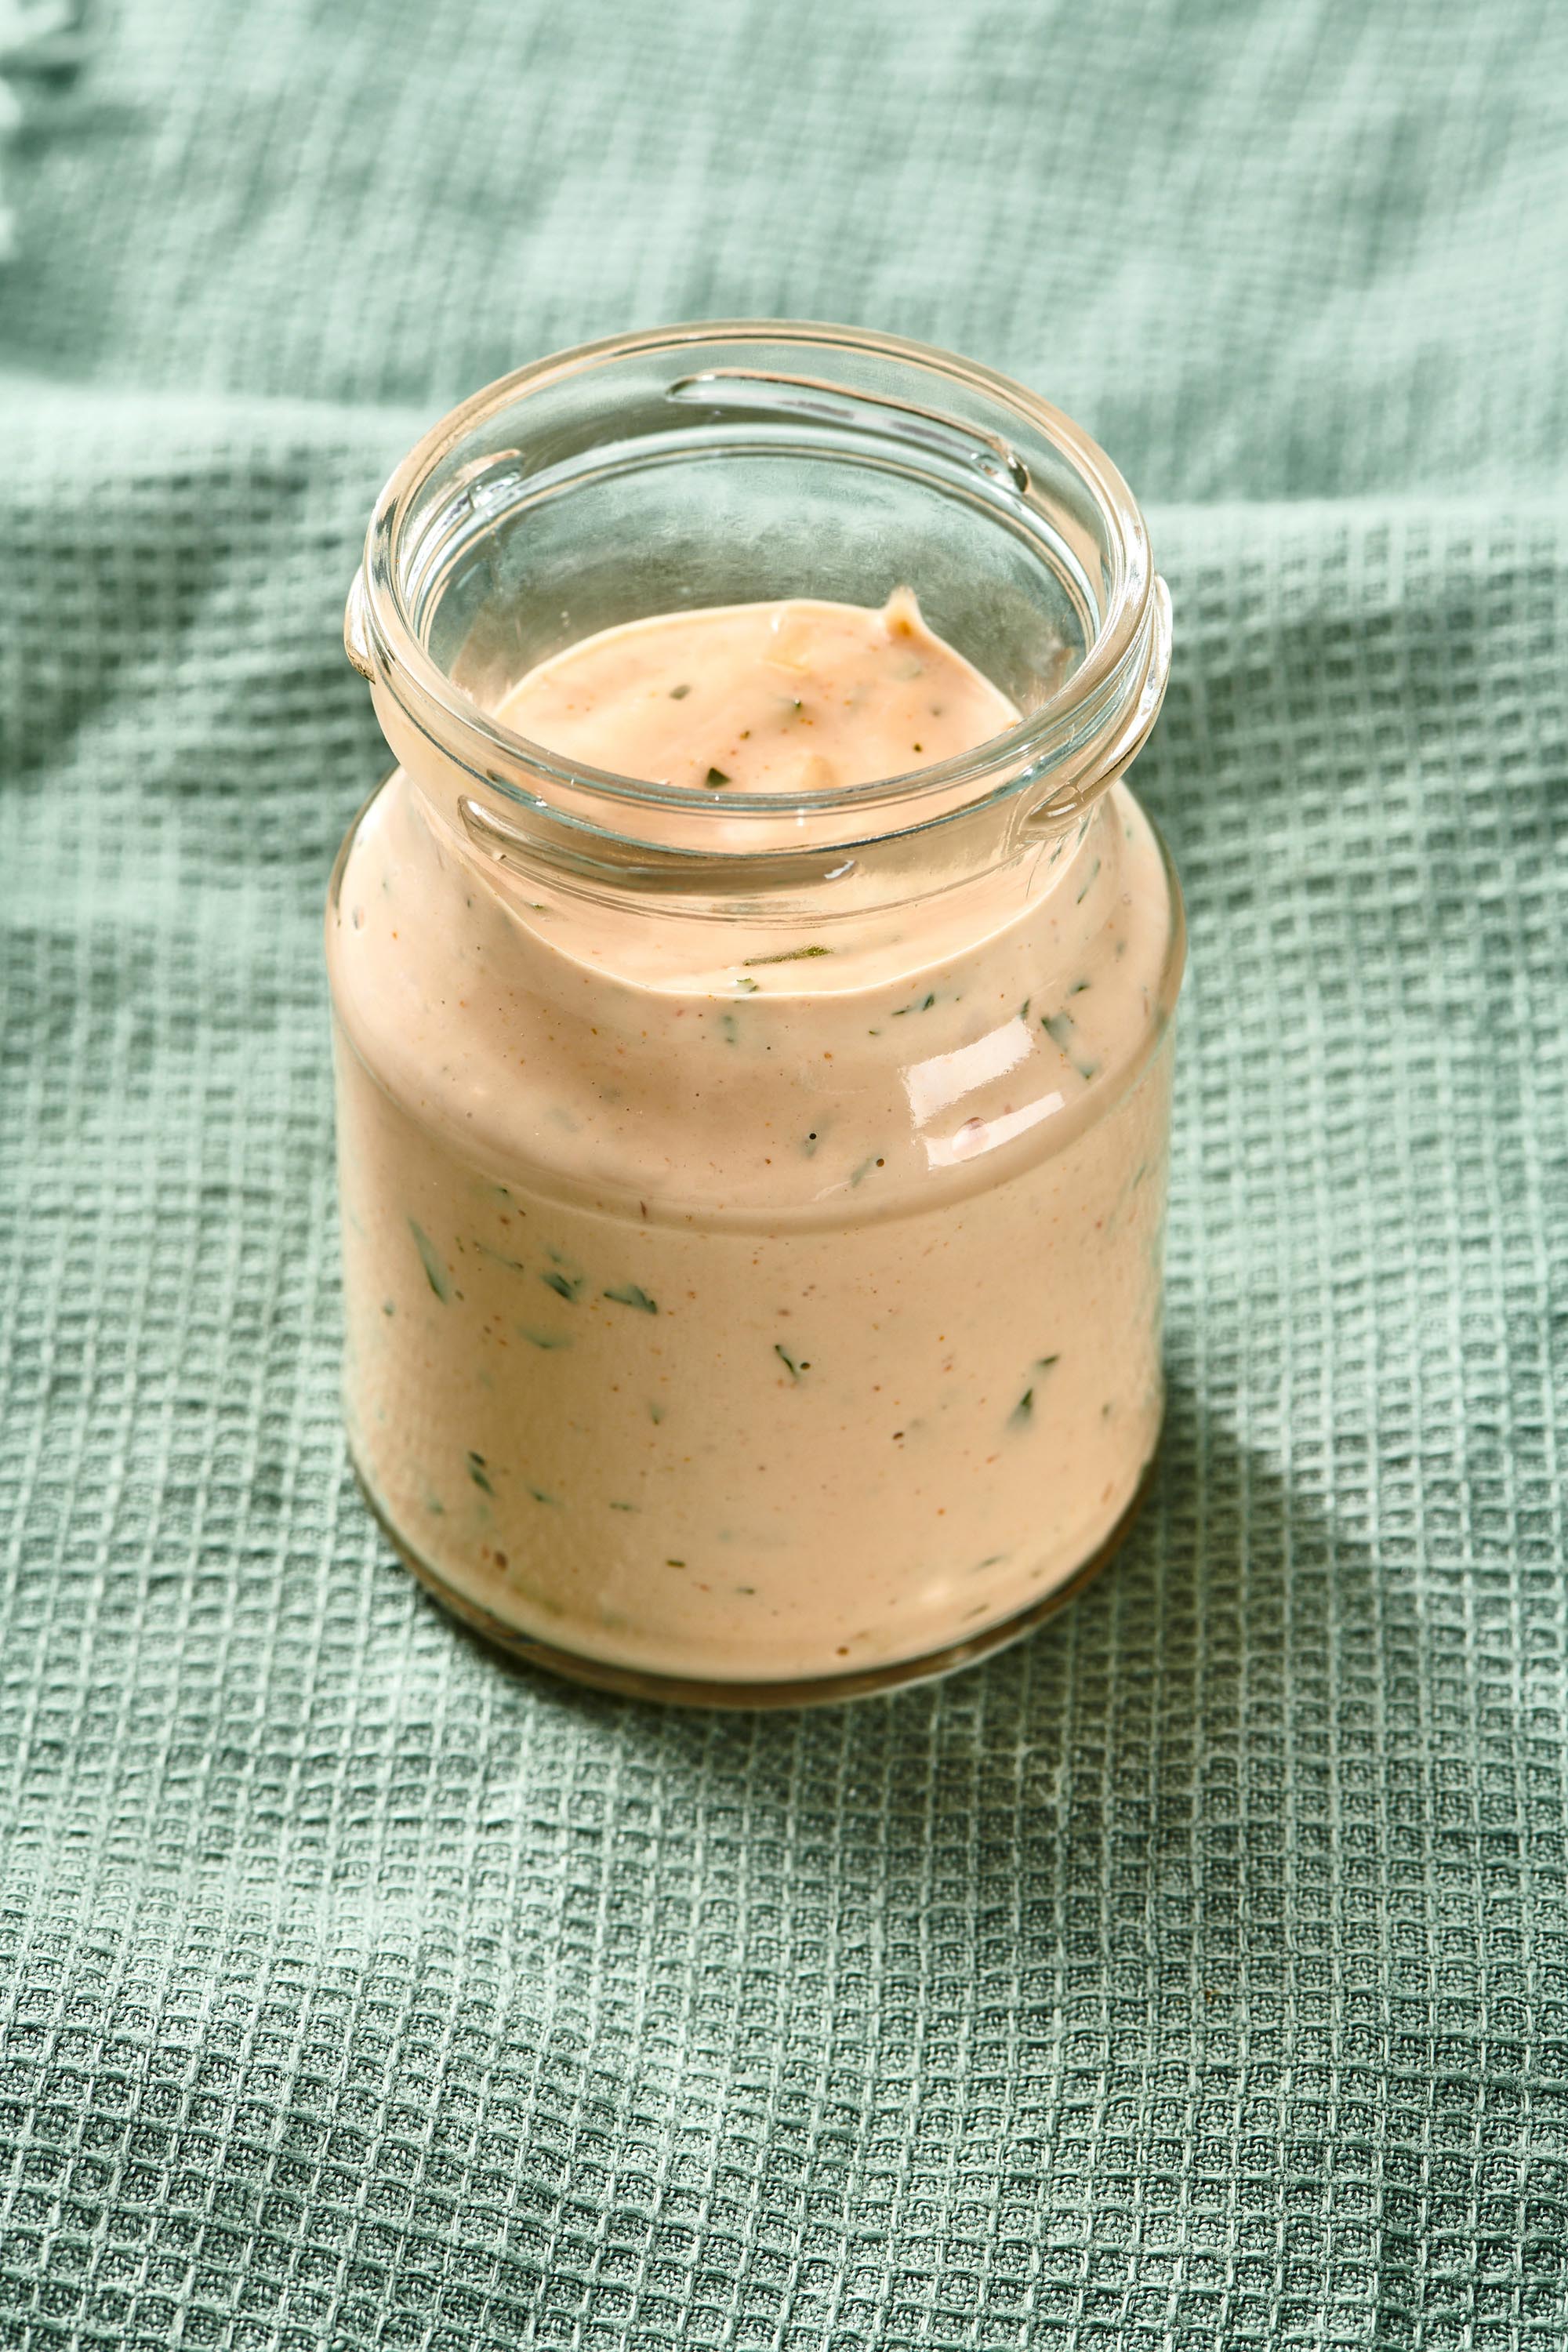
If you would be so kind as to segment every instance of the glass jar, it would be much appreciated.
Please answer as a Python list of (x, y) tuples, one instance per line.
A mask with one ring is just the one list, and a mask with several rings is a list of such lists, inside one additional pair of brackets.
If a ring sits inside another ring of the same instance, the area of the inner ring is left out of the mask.
[[(396, 469), (374, 514), (344, 630), (397, 764), (351, 826), (331, 881), (326, 939), (335, 1017), (350, 1441), (361, 1481), (393, 1545), (448, 1606), (519, 1655), (600, 1686), (687, 1701), (761, 1705), (842, 1696), (948, 1670), (1023, 1633), (1107, 1559), (1139, 1506), (1161, 1425), (1161, 1270), (1174, 1005), (1185, 951), (1180, 894), (1163, 846), (1121, 778), (1152, 726), (1169, 667), (1169, 606), (1134, 499), (1105, 457), (1068, 419), (1017, 385), (942, 352), (827, 326), (754, 322), (689, 326), (599, 342), (521, 370), (456, 409)], [(591, 632), (679, 609), (808, 596), (876, 606), (907, 583), (932, 627), (1012, 698), (1018, 723), (969, 754), (879, 782), (802, 796), (707, 796), (568, 763), (492, 715), (521, 674)]]

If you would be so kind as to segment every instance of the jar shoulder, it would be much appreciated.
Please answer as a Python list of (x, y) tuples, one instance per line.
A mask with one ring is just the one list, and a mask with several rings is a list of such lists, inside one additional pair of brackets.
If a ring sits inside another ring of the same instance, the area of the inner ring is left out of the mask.
[(327, 911), (327, 957), (335, 1013), (345, 1045), (394, 1100), (495, 1179), (614, 1205), (633, 1198), (658, 1215), (784, 1220), (879, 1216), (984, 1186), (1063, 1149), (1106, 1117), (1148, 1064), (1173, 1014), (1185, 947), (1180, 893), (1158, 835), (1125, 784), (1104, 796), (1080, 838), (1038, 854), (1020, 907), (997, 927), (927, 950), (931, 928), (916, 906), (878, 958), (861, 958), (855, 985), (828, 984), (826, 951), (784, 952), (700, 984), (651, 986), (604, 959), (591, 910), (496, 883), (464, 847), (425, 817), (417, 793), (395, 773), (359, 814), (336, 866)]

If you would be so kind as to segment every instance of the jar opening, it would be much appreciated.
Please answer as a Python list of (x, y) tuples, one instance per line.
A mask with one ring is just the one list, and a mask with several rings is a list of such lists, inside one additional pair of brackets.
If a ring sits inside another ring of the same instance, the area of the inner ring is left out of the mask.
[(1140, 748), (1158, 708), (1168, 660), (1168, 607), (1136, 503), (1109, 459), (1066, 417), (1021, 386), (945, 352), (842, 327), (751, 320), (682, 326), (592, 343), (517, 372), (478, 394), (437, 425), (395, 471), (377, 504), (348, 618), (350, 652), (415, 730), (476, 783), (500, 824), (520, 810), (595, 834), (653, 840), (679, 856), (712, 848), (713, 811), (684, 790), (570, 761), (505, 726), (494, 708), (527, 668), (597, 630), (661, 612), (805, 595), (875, 605), (907, 581), (930, 624), (1008, 694), (1023, 714), (1015, 727), (953, 759), (816, 794), (750, 793), (738, 815), (761, 852), (853, 843), (1023, 797), (1037, 826), (1070, 822)]

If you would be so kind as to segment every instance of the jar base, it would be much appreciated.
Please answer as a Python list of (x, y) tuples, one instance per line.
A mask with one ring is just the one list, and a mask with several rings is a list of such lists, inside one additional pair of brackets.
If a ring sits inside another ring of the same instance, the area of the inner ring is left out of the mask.
[(350, 1461), (365, 1504), (393, 1550), (442, 1608), (509, 1660), (603, 1692), (651, 1703), (732, 1710), (795, 1708), (833, 1704), (942, 1678), (976, 1664), (1023, 1639), (1081, 1592), (1121, 1548), (1146, 1500), (1158, 1456), (1157, 1440), (1126, 1507), (1107, 1537), (1066, 1579), (1021, 1610), (963, 1639), (907, 1659), (825, 1675), (770, 1681), (690, 1677), (620, 1665), (558, 1647), (511, 1627), (458, 1590), (407, 1543), (384, 1510), (351, 1443)]

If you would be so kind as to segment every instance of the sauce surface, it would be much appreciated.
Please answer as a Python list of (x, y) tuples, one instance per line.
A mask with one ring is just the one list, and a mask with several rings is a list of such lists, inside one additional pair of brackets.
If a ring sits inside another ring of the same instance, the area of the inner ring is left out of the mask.
[[(1073, 832), (1028, 851), (938, 918), (926, 900), (841, 932), (703, 929), (700, 950), (628, 955), (617, 916), (477, 859), (400, 772), (366, 811), (348, 848), (328, 925), (336, 1008), (351, 1436), (371, 1492), (408, 1548), (462, 1594), (528, 1634), (626, 1666), (722, 1681), (803, 1679), (919, 1656), (1016, 1614), (1094, 1556), (1131, 1505), (1159, 1430), (1161, 1257), (1179, 916), (1159, 844), (1124, 784), (1105, 793)], [(829, 789), (966, 750), (1012, 723), (1006, 698), (929, 632), (905, 591), (880, 611), (804, 603), (679, 614), (590, 638), (522, 679), (500, 709), (511, 727), (574, 759), (714, 796)], [(657, 907), (634, 918), (650, 940), (668, 929)]]
[(568, 758), (638, 779), (715, 793), (812, 793), (900, 775), (973, 749), (1014, 723), (1019, 713), (997, 688), (925, 625), (912, 591), (900, 587), (880, 610), (811, 599), (704, 609), (641, 621), (595, 635), (528, 673), (497, 712), (515, 730)]

